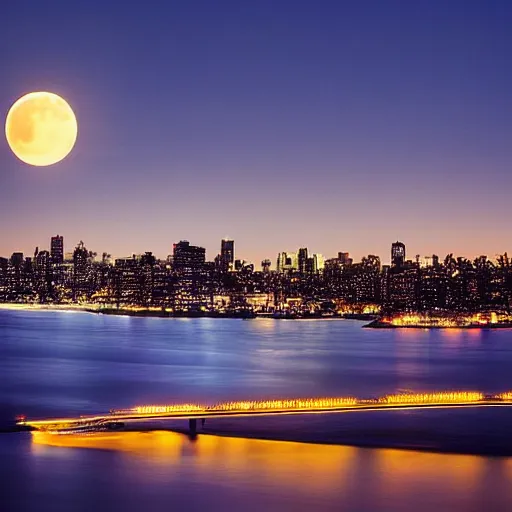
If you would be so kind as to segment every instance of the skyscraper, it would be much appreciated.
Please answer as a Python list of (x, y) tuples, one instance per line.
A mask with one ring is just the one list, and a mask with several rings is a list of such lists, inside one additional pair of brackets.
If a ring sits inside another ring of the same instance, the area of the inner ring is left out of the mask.
[(205, 264), (205, 248), (191, 245), (188, 241), (181, 241), (173, 245), (173, 269), (178, 272), (186, 273), (196, 273), (201, 271)]
[(269, 259), (263, 259), (261, 263), (262, 270), (264, 273), (268, 273), (270, 272), (271, 262)]
[(11, 265), (15, 267), (19, 267), (23, 264), (24, 258), (24, 254), (21, 252), (16, 252), (11, 255), (10, 261)]
[(308, 249), (306, 248), (299, 248), (298, 255), (298, 268), (300, 273), (302, 274), (306, 273), (306, 269), (308, 257)]
[(148, 306), (151, 300), (152, 282), (151, 270), (154, 263), (154, 258), (150, 252), (143, 256), (138, 256), (134, 255), (130, 258), (120, 258), (115, 260), (115, 297), (118, 305), (127, 304), (136, 304)]
[(325, 266), (325, 259), (322, 254), (313, 254), (313, 272), (317, 273), (323, 270)]
[(181, 241), (173, 245), (173, 270), (175, 275), (174, 288), (174, 296), (175, 306), (179, 309), (196, 309), (202, 306), (206, 305), (207, 299), (205, 288), (206, 283), (207, 267), (205, 260), (205, 248), (190, 245), (188, 241)]
[(341, 265), (351, 265), (353, 262), (352, 258), (350, 258), (349, 253), (350, 252), (338, 252), (338, 259)]
[(283, 252), (278, 254), (277, 263), (277, 272), (294, 271), (298, 271), (298, 260), (297, 253), (291, 253)]
[(50, 253), (45, 250), (38, 252), (37, 257), (35, 260), (35, 286), (38, 296), (40, 302), (45, 302), (50, 298), (52, 290), (52, 282)]
[(64, 252), (63, 237), (58, 235), (51, 238), (51, 260), (53, 264), (62, 264), (64, 260)]
[(401, 267), (405, 264), (406, 252), (405, 244), (398, 241), (392, 244), (391, 253), (391, 263), (393, 267)]
[(73, 252), (73, 279), (72, 288), (74, 300), (82, 300), (90, 293), (89, 280), (89, 263), (88, 261), (89, 253), (81, 240)]
[(229, 239), (222, 239), (221, 244), (220, 262), (222, 270), (225, 271), (231, 270), (233, 268), (234, 260), (234, 241)]

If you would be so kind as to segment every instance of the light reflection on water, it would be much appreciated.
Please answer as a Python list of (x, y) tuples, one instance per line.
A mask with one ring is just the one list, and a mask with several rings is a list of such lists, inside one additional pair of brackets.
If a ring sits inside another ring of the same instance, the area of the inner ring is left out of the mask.
[[(176, 486), (189, 491), (211, 485), (215, 487), (216, 493), (208, 496), (189, 495), (189, 504), (193, 510), (208, 503), (210, 509), (217, 510), (234, 490), (242, 492), (249, 510), (273, 509), (284, 504), (296, 510), (309, 510), (312, 506), (327, 510), (403, 510), (430, 511), (439, 506), (444, 510), (479, 510), (486, 503), (490, 510), (505, 511), (512, 498), (512, 459), (498, 459), (465, 455), (448, 455), (389, 449), (371, 449), (200, 435), (194, 442), (181, 434), (165, 431), (156, 431), (148, 433), (131, 432), (84, 435), (58, 435), (32, 433), (31, 456), (55, 465), (64, 458), (64, 465), (73, 468), (83, 468), (83, 454), (88, 454), (87, 461), (91, 462), (102, 451), (110, 455), (101, 457), (101, 465), (94, 465), (95, 470), (107, 474), (115, 468), (117, 479), (125, 479), (137, 486), (151, 485), (154, 503), (162, 503), (166, 496), (174, 495)], [(122, 497), (119, 505), (130, 508), (131, 504)]]

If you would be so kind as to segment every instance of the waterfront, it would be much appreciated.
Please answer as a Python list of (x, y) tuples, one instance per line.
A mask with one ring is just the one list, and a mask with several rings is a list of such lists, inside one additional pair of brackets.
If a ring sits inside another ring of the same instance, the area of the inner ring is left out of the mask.
[[(506, 510), (511, 498), (512, 469), (509, 457), (494, 458), (488, 455), (512, 455), (512, 443), (509, 438), (512, 415), (508, 410), (418, 411), (285, 417), (222, 419), (206, 423), (205, 434), (192, 441), (182, 434), (162, 431), (166, 428), (185, 429), (183, 422), (157, 424), (155, 432), (132, 432), (59, 437), (28, 433), (0, 434), (0, 476), (9, 484), (2, 492), (13, 510), (115, 510), (167, 509), (170, 504), (191, 509), (243, 507), (248, 510), (294, 509), (371, 510), (449, 509), (466, 510)], [(89, 414), (148, 403), (157, 403), (313, 396), (380, 396), (387, 393), (447, 389), (473, 389), (488, 393), (512, 389), (509, 369), (512, 362), (512, 345), (507, 331), (471, 330), (365, 330), (360, 322), (345, 320), (306, 320), (302, 321), (130, 318), (74, 312), (34, 311), (0, 311), (0, 403), (4, 427), (19, 413), (32, 417)], [(369, 446), (404, 447), (410, 451), (255, 440), (245, 437)], [(410, 449), (479, 453), (484, 455), (453, 455), (419, 452)]]

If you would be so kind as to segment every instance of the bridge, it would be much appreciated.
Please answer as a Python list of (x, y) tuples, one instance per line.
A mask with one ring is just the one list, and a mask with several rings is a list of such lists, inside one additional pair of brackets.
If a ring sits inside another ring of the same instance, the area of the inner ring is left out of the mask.
[(30, 420), (24, 418), (17, 422), (18, 426), (54, 433), (73, 433), (105, 430), (117, 428), (128, 422), (164, 420), (188, 420), (190, 435), (196, 435), (198, 419), (204, 423), (207, 418), (282, 415), (297, 414), (344, 413), (348, 412), (415, 409), (505, 406), (512, 406), (512, 391), (489, 395), (473, 391), (440, 391), (442, 392), (392, 394), (377, 398), (336, 397), (236, 401), (218, 403), (213, 405), (186, 404), (156, 405), (146, 405), (120, 410), (112, 410), (107, 414), (69, 418)]

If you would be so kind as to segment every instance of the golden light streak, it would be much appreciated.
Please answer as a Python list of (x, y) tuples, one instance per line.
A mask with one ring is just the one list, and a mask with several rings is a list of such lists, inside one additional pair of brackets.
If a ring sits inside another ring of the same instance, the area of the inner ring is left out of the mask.
[(17, 425), (30, 426), (39, 430), (51, 432), (69, 432), (75, 429), (91, 429), (105, 427), (112, 423), (127, 421), (141, 421), (145, 419), (172, 419), (202, 418), (219, 416), (292, 414), (353, 411), (428, 407), (505, 405), (512, 403), (512, 391), (492, 395), (488, 395), (475, 391), (443, 391), (426, 393), (403, 393), (386, 395), (378, 398), (360, 399), (352, 397), (337, 397), (282, 399), (255, 401), (237, 401), (223, 402), (213, 405), (185, 404), (159, 405), (145, 405), (123, 410), (112, 410), (110, 414), (72, 418), (66, 418), (42, 420), (20, 420)]
[(395, 316), (382, 318), (379, 322), (396, 327), (421, 327), (430, 328), (434, 327), (443, 328), (447, 328), (488, 327), (503, 325), (510, 325), (512, 322), (512, 315), (504, 312), (485, 312), (470, 314), (461, 314), (446, 316), (439, 316), (427, 314), (414, 313), (397, 315)]

